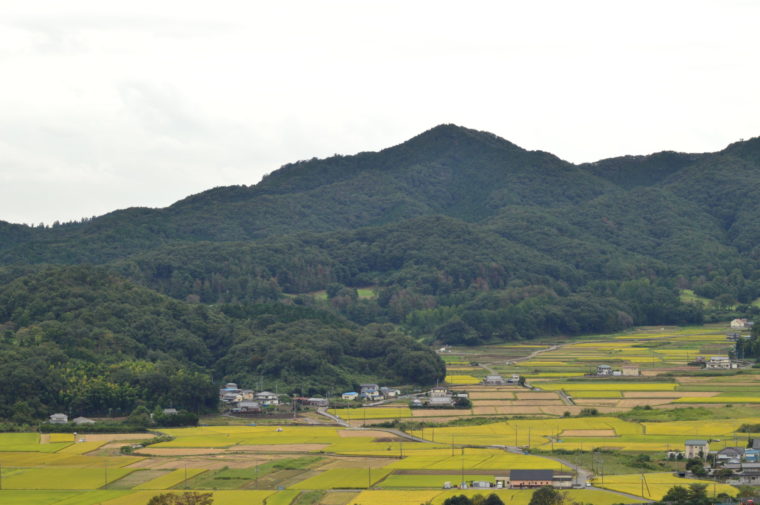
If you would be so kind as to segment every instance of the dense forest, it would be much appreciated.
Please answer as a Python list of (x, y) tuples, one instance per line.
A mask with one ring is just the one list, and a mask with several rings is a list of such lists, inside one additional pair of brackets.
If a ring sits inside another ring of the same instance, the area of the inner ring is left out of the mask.
[(56, 409), (92, 415), (125, 412), (141, 403), (201, 411), (214, 408), (216, 385), (227, 379), (250, 385), (260, 380), (283, 391), (316, 394), (351, 387), (364, 380), (403, 384), (431, 384), (443, 377), (443, 365), (430, 349), (432, 343), (462, 345), (619, 330), (641, 324), (698, 324), (708, 320), (758, 312), (752, 303), (760, 296), (760, 138), (738, 142), (717, 153), (693, 154), (667, 152), (574, 165), (545, 152), (528, 151), (489, 133), (444, 124), (385, 151), (302, 161), (284, 166), (255, 185), (216, 188), (187, 198), (165, 209), (132, 208), (77, 222), (33, 227), (0, 222), (0, 418), (33, 419)]

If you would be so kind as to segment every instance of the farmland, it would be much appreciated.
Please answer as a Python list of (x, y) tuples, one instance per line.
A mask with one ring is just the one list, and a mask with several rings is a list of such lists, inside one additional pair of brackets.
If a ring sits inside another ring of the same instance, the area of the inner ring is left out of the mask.
[[(760, 424), (760, 376), (753, 368), (708, 373), (686, 365), (700, 355), (725, 355), (729, 348), (723, 326), (699, 328), (646, 328), (622, 334), (581, 338), (570, 341), (448, 349), (443, 356), (448, 368), (449, 387), (456, 393), (467, 393), (473, 406), (461, 409), (410, 408), (404, 398), (376, 406), (358, 406), (330, 410), (350, 426), (299, 424), (293, 422), (253, 426), (230, 422), (206, 426), (160, 430), (171, 438), (125, 456), (103, 447), (135, 438), (127, 435), (92, 435), (75, 441), (72, 434), (0, 433), (0, 503), (12, 505), (144, 505), (155, 493), (191, 490), (214, 493), (214, 504), (288, 505), (303, 502), (326, 505), (439, 503), (458, 491), (442, 489), (444, 484), (475, 480), (493, 482), (513, 469), (549, 469), (575, 473), (556, 452), (567, 451), (565, 459), (593, 471), (595, 489), (574, 489), (568, 495), (575, 499), (602, 505), (660, 498), (671, 486), (693, 482), (666, 471), (678, 467), (663, 460), (666, 451), (682, 449), (686, 439), (710, 439), (712, 449), (744, 444), (753, 435), (738, 431), (742, 425)], [(642, 374), (632, 377), (591, 375), (599, 364), (638, 366)], [(527, 385), (482, 386), (481, 379), (493, 371), (503, 375), (522, 374)], [(499, 489), (495, 491), (508, 503), (526, 504), (530, 501), (530, 490)], [(372, 427), (376, 422), (403, 421), (405, 433)], [(643, 479), (634, 464), (642, 454), (652, 462)], [(717, 483), (715, 491), (736, 494), (734, 487)], [(602, 478), (599, 468), (606, 459), (609, 472)]]

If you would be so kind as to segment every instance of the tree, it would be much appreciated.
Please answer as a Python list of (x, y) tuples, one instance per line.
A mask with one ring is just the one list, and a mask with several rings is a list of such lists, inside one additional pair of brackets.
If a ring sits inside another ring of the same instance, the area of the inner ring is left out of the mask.
[(443, 505), (471, 505), (471, 501), (467, 496), (463, 495), (456, 495), (448, 498), (444, 501)]
[(147, 505), (213, 505), (213, 493), (208, 493), (186, 492), (180, 495), (171, 493), (166, 493), (154, 496), (147, 502)]
[(699, 484), (695, 483), (690, 485), (688, 491), (688, 501), (689, 505), (709, 505), (710, 501), (707, 495), (707, 484)]
[(733, 476), (734, 472), (731, 469), (727, 468), (720, 468), (722, 469), (716, 471), (714, 475), (719, 481), (724, 482), (729, 478)]
[(563, 505), (565, 501), (565, 495), (550, 486), (544, 486), (533, 492), (529, 505)]
[(482, 505), (504, 505), (504, 503), (500, 497), (494, 493), (491, 493), (485, 500)]
[(672, 486), (663, 497), (661, 501), (663, 502), (670, 503), (676, 505), (687, 505), (689, 497), (689, 491), (685, 488), (681, 486)]
[(686, 470), (692, 472), (696, 476), (704, 476), (708, 473), (704, 468), (703, 462), (701, 458), (690, 458), (687, 462), (685, 466)]

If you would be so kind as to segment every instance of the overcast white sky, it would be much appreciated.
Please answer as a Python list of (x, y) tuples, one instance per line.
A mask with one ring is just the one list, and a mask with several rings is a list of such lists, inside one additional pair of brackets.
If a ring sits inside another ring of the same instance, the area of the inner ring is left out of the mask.
[(286, 162), (379, 149), (399, 143), (442, 122), (493, 132), (526, 148), (547, 150), (573, 163), (667, 150), (699, 152), (720, 150), (731, 142), (760, 135), (760, 2), (754, 1), (432, 1), (160, 1), (3, 0), (0, 9), (0, 220), (25, 223), (67, 221), (132, 206), (163, 207), (190, 194), (221, 185), (254, 183)]

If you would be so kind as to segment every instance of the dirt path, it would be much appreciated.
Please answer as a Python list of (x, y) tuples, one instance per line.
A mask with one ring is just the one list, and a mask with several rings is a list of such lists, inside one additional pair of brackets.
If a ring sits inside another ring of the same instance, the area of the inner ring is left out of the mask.
[(566, 344), (560, 345), (553, 345), (545, 349), (540, 349), (533, 352), (526, 356), (521, 358), (517, 358), (510, 361), (516, 362), (523, 361), (527, 361), (532, 359), (538, 355), (542, 353), (548, 352), (556, 350), (565, 345)]

